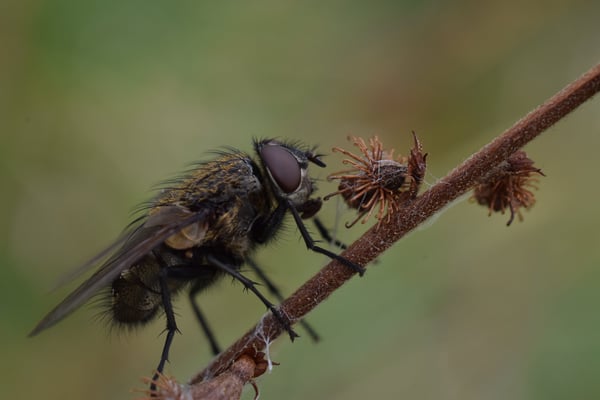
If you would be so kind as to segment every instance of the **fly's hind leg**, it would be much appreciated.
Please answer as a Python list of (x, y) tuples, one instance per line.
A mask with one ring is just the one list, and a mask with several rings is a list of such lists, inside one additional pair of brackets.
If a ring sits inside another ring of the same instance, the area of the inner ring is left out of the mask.
[(167, 283), (168, 271), (169, 268), (166, 263), (158, 253), (154, 252), (154, 254), (160, 266), (159, 279), (162, 302), (166, 317), (166, 331), (167, 333), (160, 360), (153, 377), (150, 389), (151, 393), (156, 392), (156, 382), (159, 376), (163, 371), (165, 363), (169, 360), (169, 352), (175, 333), (178, 332), (175, 316), (171, 300), (171, 294)]
[(192, 287), (189, 293), (189, 298), (196, 317), (200, 324), (204, 333), (208, 340), (213, 355), (217, 355), (221, 352), (221, 348), (218, 344), (214, 334), (202, 312), (201, 311), (196, 299), (196, 297), (200, 291), (204, 288), (203, 282), (196, 282)]

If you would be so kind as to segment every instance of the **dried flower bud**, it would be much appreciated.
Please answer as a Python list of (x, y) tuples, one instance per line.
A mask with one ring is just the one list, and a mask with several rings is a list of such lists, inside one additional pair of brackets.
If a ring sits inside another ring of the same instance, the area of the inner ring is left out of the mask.
[(500, 212), (504, 214), (506, 209), (510, 210), (510, 217), (507, 223), (507, 227), (513, 222), (515, 213), (522, 222), (523, 218), (520, 209), (521, 207), (528, 209), (535, 204), (535, 198), (534, 193), (529, 189), (538, 189), (534, 184), (539, 181), (531, 175), (536, 174), (545, 176), (540, 169), (533, 167), (534, 162), (528, 158), (524, 151), (518, 151), (514, 153), (491, 174), (489, 178), (475, 187), (473, 198), (481, 205), (488, 206), (490, 216), (494, 212)]
[(347, 150), (337, 147), (333, 148), (333, 152), (339, 152), (351, 158), (342, 160), (344, 164), (350, 165), (351, 169), (338, 172), (331, 175), (327, 179), (340, 181), (337, 191), (325, 196), (324, 201), (336, 195), (341, 195), (350, 208), (358, 209), (358, 217), (353, 221), (346, 224), (347, 229), (351, 227), (362, 218), (361, 223), (366, 223), (376, 209), (378, 209), (376, 216), (380, 224), (383, 220), (386, 210), (388, 223), (393, 214), (399, 210), (402, 203), (415, 197), (418, 192), (420, 184), (424, 177), (426, 166), (426, 154), (422, 154), (422, 145), (413, 131), (414, 146), (408, 158), (399, 156), (395, 160), (392, 149), (388, 151), (383, 149), (383, 145), (377, 136), (370, 139), (368, 144), (360, 137), (347, 137), (359, 149), (362, 155), (356, 155)]

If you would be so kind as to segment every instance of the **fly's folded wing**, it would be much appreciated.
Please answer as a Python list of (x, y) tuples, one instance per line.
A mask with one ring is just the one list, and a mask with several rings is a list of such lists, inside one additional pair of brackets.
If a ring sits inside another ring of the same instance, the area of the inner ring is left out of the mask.
[(151, 251), (171, 237), (191, 225), (205, 226), (209, 211), (202, 209), (194, 213), (183, 207), (174, 205), (157, 207), (157, 211), (126, 232), (107, 248), (94, 257), (82, 267), (77, 269), (78, 274), (93, 266), (119, 245), (122, 245), (111, 257), (107, 259), (93, 275), (85, 281), (44, 317), (28, 336), (33, 336), (52, 326), (64, 318), (86, 302), (101, 289), (107, 287), (121, 272), (134, 264)]

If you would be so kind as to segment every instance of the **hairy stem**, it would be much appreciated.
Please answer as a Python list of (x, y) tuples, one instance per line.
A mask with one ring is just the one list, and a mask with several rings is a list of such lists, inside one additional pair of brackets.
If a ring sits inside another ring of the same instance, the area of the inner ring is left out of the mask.
[[(470, 189), (513, 153), (600, 91), (600, 64), (598, 64), (526, 116), (466, 160), (433, 186), (395, 214), (389, 223), (384, 222), (378, 227), (373, 227), (347, 249), (341, 256), (361, 265), (367, 265), (406, 234), (412, 230)], [(294, 322), (302, 318), (354, 275), (354, 271), (336, 261), (332, 261), (309, 280), (281, 304), (281, 312)], [(239, 356), (249, 349), (263, 349), (266, 337), (270, 342), (282, 333), (281, 324), (269, 313), (253, 328), (212, 361), (205, 369), (191, 379), (192, 384), (217, 375), (228, 369)]]

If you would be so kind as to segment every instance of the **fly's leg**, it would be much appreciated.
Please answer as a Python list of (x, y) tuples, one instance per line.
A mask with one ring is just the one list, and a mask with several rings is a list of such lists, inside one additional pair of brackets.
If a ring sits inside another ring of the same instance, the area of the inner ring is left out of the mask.
[(224, 271), (243, 284), (245, 288), (249, 290), (257, 296), (272, 313), (289, 335), (292, 341), (299, 336), (291, 327), (289, 319), (283, 316), (277, 307), (264, 297), (260, 291), (256, 288), (255, 283), (240, 273), (235, 267), (225, 263), (213, 256), (210, 255), (206, 257), (208, 262)]
[(355, 263), (328, 250), (318, 246), (315, 243), (304, 224), (300, 215), (292, 203), (288, 201), (288, 207), (293, 216), (297, 226), (303, 238), (308, 249), (317, 253), (319, 253), (336, 260), (350, 268), (361, 276), (364, 276), (365, 268)]
[[(343, 250), (347, 249), (348, 246), (344, 243), (332, 237), (328, 228), (326, 228), (322, 221), (318, 218), (314, 216), (313, 221), (320, 235), (326, 242)], [(375, 265), (379, 262), (376, 258), (371, 263)]]
[[(279, 302), (282, 302), (284, 299), (280, 291), (276, 285), (270, 280), (262, 269), (253, 259), (248, 258), (246, 261), (249, 266), (256, 272), (260, 279), (264, 282), (266, 286), (273, 295), (277, 298)], [(304, 320), (300, 320), (299, 322), (302, 326), (307, 332), (313, 341), (317, 342), (320, 339), (319, 336), (312, 326)]]
[(313, 221), (320, 235), (324, 240), (330, 244), (335, 246), (343, 250), (347, 249), (347, 245), (340, 241), (332, 237), (329, 230), (325, 227), (323, 223), (319, 218), (315, 217)]
[(175, 316), (171, 300), (171, 296), (167, 281), (168, 271), (169, 267), (158, 253), (154, 252), (154, 254), (160, 266), (159, 279), (163, 309), (164, 307), (167, 322), (166, 325), (166, 331), (167, 333), (160, 360), (153, 377), (150, 389), (151, 393), (156, 392), (156, 381), (158, 377), (163, 371), (165, 363), (169, 360), (169, 351), (175, 334), (178, 330), (175, 319)]
[(201, 311), (197, 302), (196, 297), (199, 291), (205, 287), (199, 282), (193, 285), (189, 293), (189, 298), (191, 302), (194, 312), (209, 342), (212, 353), (216, 355), (220, 353), (221, 349), (216, 340), (215, 336), (206, 319)]

